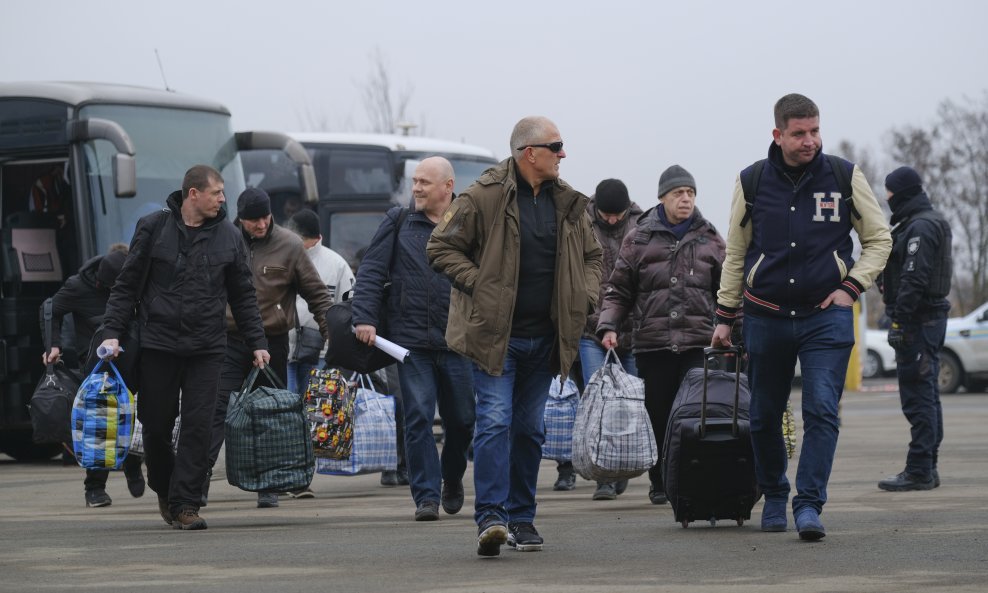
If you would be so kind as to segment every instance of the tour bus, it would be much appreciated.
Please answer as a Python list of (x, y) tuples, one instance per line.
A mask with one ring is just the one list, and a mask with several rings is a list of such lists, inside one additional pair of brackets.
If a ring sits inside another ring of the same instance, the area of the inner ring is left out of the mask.
[[(424, 137), (382, 134), (334, 133), (291, 133), (290, 136), (306, 147), (313, 164), (319, 198), (318, 207), (324, 244), (344, 256), (352, 266), (356, 265), (388, 209), (396, 205), (409, 206), (411, 202), (411, 177), (416, 165), (427, 156), (443, 156), (451, 162), (455, 173), (454, 192), (462, 191), (476, 180), (485, 170), (498, 162), (493, 151), (482, 147)], [(271, 197), (276, 222), (282, 223), (301, 206), (296, 168), (282, 154), (272, 151), (255, 151), (244, 155), (243, 159), (248, 185), (265, 189)]]
[(228, 200), (232, 203), (246, 186), (240, 152), (256, 149), (277, 150), (302, 182), (299, 192), (303, 199), (316, 200), (311, 163), (305, 150), (287, 135), (267, 132), (232, 132), (230, 112), (221, 104), (169, 91), (100, 83), (50, 82), (0, 83), (0, 236), (3, 242), (0, 275), (0, 450), (16, 458), (45, 458), (56, 453), (60, 445), (33, 445), (27, 404), (44, 369), (40, 357), (44, 350), (39, 321), (39, 305), (88, 259), (107, 252), (112, 243), (130, 243), (138, 218), (164, 207), (167, 195), (181, 187), (184, 172), (194, 164), (209, 164), (222, 173)]

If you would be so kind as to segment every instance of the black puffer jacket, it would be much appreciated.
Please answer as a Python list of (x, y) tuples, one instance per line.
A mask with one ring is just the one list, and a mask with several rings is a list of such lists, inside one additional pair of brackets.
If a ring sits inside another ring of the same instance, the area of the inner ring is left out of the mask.
[(726, 243), (713, 226), (695, 209), (692, 225), (680, 241), (660, 219), (656, 210), (660, 205), (643, 214), (638, 220), (636, 228), (624, 238), (619, 256), (607, 285), (597, 330), (598, 337), (608, 330), (618, 331), (627, 315), (633, 313), (635, 321), (632, 339), (634, 352), (661, 350), (677, 352), (708, 346), (714, 329), (715, 295), (719, 285)]
[[(267, 348), (248, 265), (246, 249), (240, 230), (226, 219), (225, 208), (217, 217), (206, 220), (188, 244), (186, 227), (181, 217), (182, 194), (176, 190), (167, 199), (168, 210), (147, 215), (138, 222), (128, 257), (112, 290), (106, 310), (104, 339), (118, 338), (125, 330), (135, 304), (139, 301), (138, 317), (141, 323), (141, 347), (186, 355), (224, 352), (226, 347), (225, 311), (228, 301), (241, 333), (252, 350)], [(139, 286), (149, 265), (145, 287)]]
[(368, 324), (380, 329), (384, 285), (390, 277), (392, 283), (385, 306), (387, 329), (385, 337), (406, 348), (434, 350), (447, 348), (445, 337), (449, 309), (451, 282), (445, 275), (431, 268), (426, 253), (426, 245), (436, 225), (424, 213), (409, 211), (396, 238), (395, 227), (400, 215), (400, 208), (393, 208), (387, 214), (375, 235), (358, 269), (354, 291), (353, 324)]
[[(85, 262), (77, 274), (69, 277), (52, 298), (52, 329), (51, 344), (64, 350), (66, 346), (75, 348), (81, 361), (86, 360), (90, 342), (95, 331), (103, 321), (104, 312), (110, 292), (108, 287), (101, 286), (97, 279), (97, 271), (104, 256), (100, 255)], [(63, 317), (69, 313), (73, 314), (76, 336), (75, 345), (62, 345), (61, 330)]]

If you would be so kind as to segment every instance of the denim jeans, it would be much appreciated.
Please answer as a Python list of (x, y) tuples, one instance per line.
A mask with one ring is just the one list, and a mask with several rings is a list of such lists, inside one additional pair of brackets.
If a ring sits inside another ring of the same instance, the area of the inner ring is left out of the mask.
[(938, 450), (943, 438), (943, 421), (938, 379), (940, 366), (939, 361), (939, 352), (944, 343), (946, 327), (946, 317), (914, 322), (901, 322), (905, 343), (896, 350), (896, 362), (902, 410), (911, 427), (911, 435), (905, 468), (908, 473), (928, 479), (937, 465)]
[[(461, 482), (467, 466), (467, 451), (472, 438), (475, 413), (472, 363), (466, 358), (452, 351), (413, 349), (398, 370), (403, 400), (405, 455), (411, 492), (416, 505), (427, 501), (440, 502), (441, 480)], [(437, 404), (447, 434), (440, 459), (433, 434), (433, 425)]]
[[(584, 387), (588, 382), (593, 373), (600, 369), (603, 365), (607, 350), (601, 346), (599, 342), (591, 338), (585, 337), (581, 337), (579, 347), (579, 354), (582, 371)], [(627, 373), (637, 376), (638, 374), (634, 356), (629, 352), (622, 354), (618, 354), (618, 359)]]
[(295, 361), (288, 362), (287, 367), (287, 390), (304, 395), (307, 387), (310, 373), (313, 369), (322, 369), (325, 365), (325, 361), (320, 359), (317, 364), (312, 364)]
[(854, 343), (853, 308), (832, 305), (810, 316), (801, 318), (773, 318), (746, 312), (743, 326), (744, 342), (749, 354), (749, 380), (752, 394), (751, 407), (751, 431), (757, 479), (767, 501), (786, 501), (790, 492), (790, 485), (786, 477), (787, 458), (782, 429), (782, 418), (789, 398), (797, 357), (801, 365), (803, 436), (796, 478), (796, 494), (792, 504), (794, 512), (808, 506), (820, 512), (827, 499), (827, 489), (839, 432), (838, 406), (843, 390), (850, 353)]
[(478, 524), (492, 514), (506, 522), (533, 522), (536, 508), (535, 494), (544, 436), (544, 409), (552, 377), (549, 367), (549, 361), (554, 342), (554, 335), (531, 338), (510, 337), (502, 376), (492, 376), (474, 364), (474, 386), (477, 396), (474, 448), (475, 518)]

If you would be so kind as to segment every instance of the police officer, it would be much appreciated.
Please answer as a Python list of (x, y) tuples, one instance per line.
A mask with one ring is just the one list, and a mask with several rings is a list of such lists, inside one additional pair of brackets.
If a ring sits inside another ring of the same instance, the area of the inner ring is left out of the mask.
[(889, 491), (929, 490), (940, 485), (937, 464), (938, 449), (943, 438), (942, 410), (938, 383), (940, 350), (944, 343), (947, 313), (951, 305), (946, 298), (949, 292), (952, 274), (952, 234), (945, 217), (933, 208), (916, 171), (909, 167), (900, 167), (888, 175), (885, 181), (891, 212), (893, 248), (882, 276), (886, 311), (892, 321), (887, 340), (895, 350), (901, 403), (903, 411), (911, 426), (911, 437), (904, 471), (879, 482), (878, 488)]

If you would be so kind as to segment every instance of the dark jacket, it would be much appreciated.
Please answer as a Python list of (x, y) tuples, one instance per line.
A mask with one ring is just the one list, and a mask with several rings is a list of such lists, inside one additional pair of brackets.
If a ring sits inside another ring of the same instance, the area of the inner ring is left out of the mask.
[(646, 212), (639, 218), (635, 229), (625, 237), (614, 269), (608, 281), (597, 331), (598, 337), (607, 331), (618, 331), (622, 321), (630, 314), (634, 315), (633, 352), (663, 350), (678, 352), (708, 346), (714, 327), (715, 295), (719, 285), (726, 243), (714, 227), (695, 208), (692, 225), (680, 241), (657, 215), (661, 204)]
[[(451, 349), (472, 359), (488, 374), (501, 375), (509, 344), (520, 265), (520, 228), (515, 163), (511, 157), (484, 172), (475, 183), (457, 197), (433, 232), (426, 249), (432, 266), (450, 277), (453, 284), (446, 338)], [(557, 333), (550, 366), (552, 373), (567, 375), (576, 356), (587, 314), (592, 311), (598, 297), (602, 250), (593, 234), (586, 210), (588, 199), (560, 179), (551, 182), (556, 215), (558, 248), (550, 316)]]
[(933, 208), (927, 195), (921, 191), (908, 191), (896, 195), (889, 201), (893, 214), (892, 221), (894, 225), (892, 231), (893, 247), (887, 264), (882, 274), (883, 301), (886, 305), (886, 313), (893, 321), (900, 322), (945, 317), (951, 305), (946, 297), (949, 292), (952, 273), (952, 235), (949, 225), (942, 215)]
[[(253, 239), (244, 235), (244, 239), (248, 247), (248, 264), (265, 335), (270, 336), (280, 336), (286, 334), (297, 325), (296, 296), (300, 296), (306, 301), (318, 324), (324, 339), (328, 339), (325, 313), (333, 303), (330, 293), (304, 248), (303, 244), (298, 235), (272, 222), (267, 234), (263, 238)], [(235, 322), (232, 307), (227, 307), (227, 330), (233, 332), (239, 332), (239, 323)]]
[(75, 346), (80, 361), (86, 360), (90, 343), (95, 330), (102, 324), (108, 298), (110, 294), (110, 288), (101, 286), (97, 278), (97, 271), (104, 256), (101, 255), (93, 258), (84, 263), (77, 274), (70, 276), (52, 298), (52, 328), (51, 345), (64, 349), (61, 343), (61, 328), (63, 316), (71, 313), (75, 324), (76, 342)]
[[(448, 317), (451, 283), (446, 276), (431, 268), (426, 253), (426, 246), (435, 224), (425, 214), (410, 210), (397, 233), (398, 246), (395, 246), (397, 222), (402, 208), (391, 208), (379, 227), (359, 267), (354, 291), (353, 312), (353, 324), (368, 324), (380, 329), (382, 321), (387, 324), (386, 338), (408, 349), (447, 349), (445, 335)], [(380, 319), (381, 305), (387, 291), (386, 321)], [(392, 284), (389, 290), (385, 291), (384, 286), (390, 277)]]
[[(130, 251), (111, 293), (104, 318), (106, 339), (117, 338), (124, 332), (136, 304), (140, 301), (137, 313), (141, 328), (141, 347), (185, 355), (223, 353), (226, 349), (225, 311), (228, 301), (242, 333), (251, 350), (267, 348), (247, 261), (247, 251), (240, 230), (225, 218), (225, 209), (216, 217), (203, 222), (190, 245), (186, 242), (187, 230), (181, 216), (182, 193), (176, 190), (167, 199), (168, 210), (150, 214), (140, 219), (130, 246)], [(147, 284), (140, 286), (146, 269)], [(157, 218), (166, 217), (159, 226)]]
[[(606, 284), (614, 268), (623, 240), (627, 233), (635, 228), (637, 219), (641, 216), (642, 211), (636, 203), (632, 202), (624, 218), (613, 226), (598, 218), (595, 197), (592, 197), (587, 209), (592, 221), (592, 226), (594, 234), (602, 248), (602, 270), (598, 301), (594, 310), (588, 317), (583, 337), (597, 339), (596, 332), (601, 308), (603, 303), (606, 290)], [(632, 348), (633, 312), (625, 318), (618, 331), (618, 349), (619, 354), (630, 352)]]
[[(821, 149), (797, 179), (793, 181), (787, 174), (780, 148), (773, 143), (753, 197), (750, 219), (746, 225), (740, 225), (746, 213), (744, 194), (739, 177), (735, 185), (722, 287), (718, 295), (718, 316), (721, 323), (732, 323), (741, 304), (742, 291), (747, 313), (792, 317), (812, 315), (833, 290), (843, 290), (855, 299), (868, 288), (884, 266), (891, 244), (887, 223), (866, 179), (858, 167), (841, 159), (851, 183), (853, 204), (858, 215), (852, 214), (829, 162)], [(855, 230), (862, 246), (860, 260), (854, 262), (851, 230)], [(751, 166), (740, 174), (749, 175)]]

